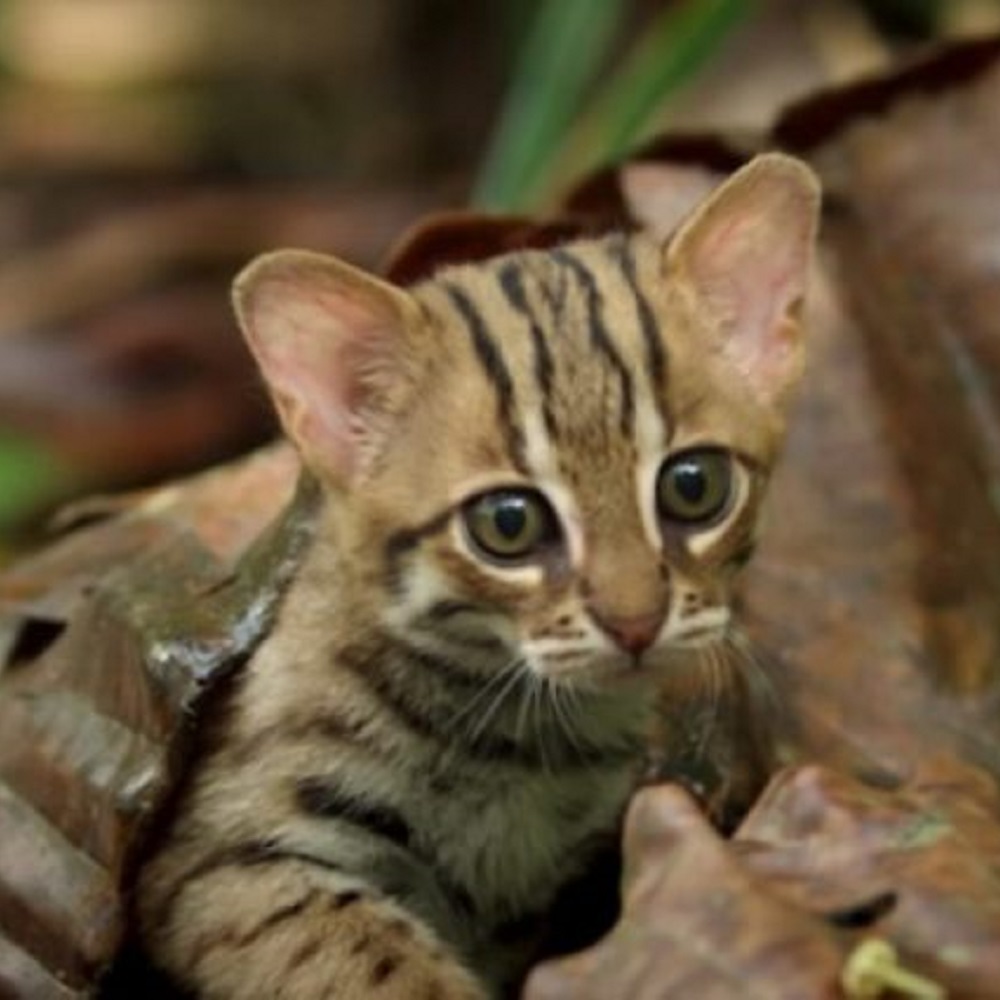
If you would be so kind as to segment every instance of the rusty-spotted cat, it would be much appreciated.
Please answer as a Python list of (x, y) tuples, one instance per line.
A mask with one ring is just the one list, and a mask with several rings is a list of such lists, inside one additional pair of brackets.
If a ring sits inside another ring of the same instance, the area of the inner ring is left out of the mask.
[(783, 435), (787, 401), (802, 364), (801, 304), (817, 226), (818, 186), (806, 166), (772, 153), (755, 159), (714, 192), (663, 245), (642, 234), (618, 234), (446, 269), (405, 291), (327, 257), (296, 251), (270, 253), (252, 264), (236, 283), (236, 310), (283, 424), (322, 495), (307, 553), (274, 627), (233, 686), (214, 748), (199, 761), (165, 836), (141, 872), (138, 901), (144, 944), (153, 960), (198, 996), (455, 1000), (504, 996), (518, 984), (535, 952), (531, 924), (615, 831), (640, 765), (657, 679), (690, 650), (718, 641), (728, 628), (733, 579), (752, 545), (762, 495)]

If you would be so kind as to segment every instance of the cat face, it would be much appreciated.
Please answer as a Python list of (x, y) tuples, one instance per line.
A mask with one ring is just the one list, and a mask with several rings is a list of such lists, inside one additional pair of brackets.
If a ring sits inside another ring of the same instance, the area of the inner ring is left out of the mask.
[(667, 664), (675, 651), (715, 640), (727, 626), (733, 576), (751, 552), (762, 493), (782, 435), (784, 401), (801, 367), (797, 316), (815, 227), (817, 188), (805, 168), (782, 156), (755, 160), (704, 204), (665, 247), (641, 236), (618, 235), (446, 270), (406, 294), (334, 261), (286, 250), (254, 264), (237, 286), (237, 308), (288, 431), (331, 495), (346, 569), (360, 589), (379, 594), (371, 606), (384, 627), (483, 667), (514, 658), (551, 680), (595, 681), (640, 676)]

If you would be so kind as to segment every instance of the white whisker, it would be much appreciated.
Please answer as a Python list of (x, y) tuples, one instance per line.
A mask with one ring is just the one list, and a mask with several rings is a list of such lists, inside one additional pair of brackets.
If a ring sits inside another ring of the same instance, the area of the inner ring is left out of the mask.
[(584, 759), (583, 749), (579, 734), (576, 730), (574, 723), (575, 710), (570, 702), (571, 689), (553, 679), (548, 688), (553, 710), (553, 715), (560, 730), (569, 745), (580, 759)]
[(544, 710), (544, 701), (547, 678), (541, 675), (533, 687), (533, 713), (542, 767), (543, 771), (552, 771), (551, 766), (546, 754), (546, 722)]
[(480, 717), (475, 725), (469, 729), (468, 734), (470, 739), (474, 742), (483, 734), (490, 723), (496, 716), (502, 704), (523, 678), (531, 675), (524, 672), (524, 661), (520, 659), (515, 659), (503, 670), (498, 672), (498, 676), (509, 675), (494, 699)]
[(474, 693), (464, 705), (455, 713), (449, 721), (449, 728), (455, 728), (457, 724), (478, 706), (490, 694), (497, 684), (505, 679), (509, 671), (513, 668), (517, 661), (515, 660), (507, 664), (491, 676), (485, 681), (480, 689)]
[(519, 704), (515, 726), (515, 740), (520, 743), (526, 724), (528, 703), (536, 681), (536, 675), (532, 672), (528, 672), (525, 683), (521, 690), (521, 699)]
[(725, 639), (730, 649), (737, 655), (744, 666), (748, 668), (747, 680), (756, 692), (762, 695), (769, 707), (781, 714), (784, 709), (784, 701), (772, 674), (772, 669), (765, 661), (748, 636), (741, 631), (734, 629), (727, 633)]

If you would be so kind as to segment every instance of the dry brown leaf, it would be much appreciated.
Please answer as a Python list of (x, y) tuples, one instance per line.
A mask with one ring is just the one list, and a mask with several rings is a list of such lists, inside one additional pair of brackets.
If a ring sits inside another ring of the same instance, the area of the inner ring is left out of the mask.
[(671, 996), (725, 1000), (752, 998), (772, 1000), (817, 1000), (839, 996), (838, 981), (847, 950), (830, 927), (781, 896), (745, 867), (688, 796), (673, 786), (660, 786), (641, 791), (630, 808), (624, 844), (627, 879), (623, 914), (613, 933), (588, 951), (535, 969), (524, 991), (524, 1000), (662, 1000)]

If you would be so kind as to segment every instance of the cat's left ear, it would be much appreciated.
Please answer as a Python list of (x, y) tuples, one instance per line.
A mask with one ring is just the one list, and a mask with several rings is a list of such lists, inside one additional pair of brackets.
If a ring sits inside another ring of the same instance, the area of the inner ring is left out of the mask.
[(346, 487), (359, 471), (379, 429), (407, 385), (407, 331), (415, 322), (416, 305), (405, 292), (334, 258), (304, 251), (282, 250), (259, 257), (241, 273), (234, 284), (234, 303), (241, 327), (260, 368), (285, 429), (311, 467), (332, 483)]
[(803, 353), (800, 313), (816, 238), (820, 201), (819, 183), (811, 170), (799, 160), (772, 152), (757, 157), (727, 180), (690, 216), (667, 245), (664, 263), (668, 279), (688, 289), (695, 297), (695, 306), (723, 336), (723, 350), (764, 402), (780, 404), (801, 373)]

